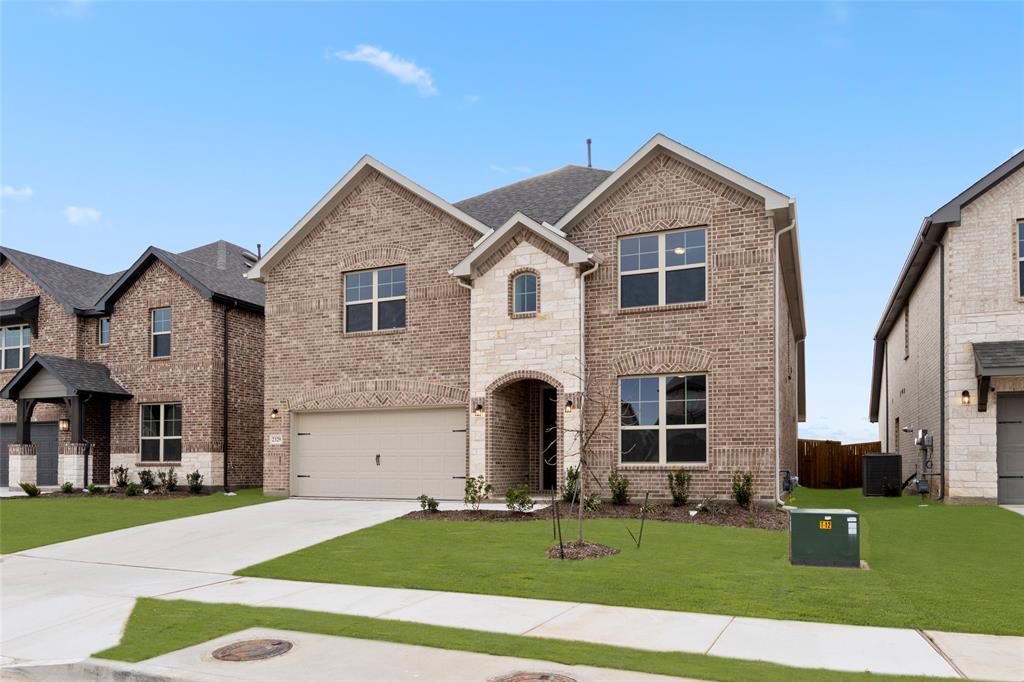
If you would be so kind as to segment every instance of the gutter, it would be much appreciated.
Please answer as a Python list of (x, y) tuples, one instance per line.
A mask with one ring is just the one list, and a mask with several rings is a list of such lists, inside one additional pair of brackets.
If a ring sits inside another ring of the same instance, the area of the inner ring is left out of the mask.
[[(580, 349), (580, 388), (581, 398), (579, 407), (582, 408), (582, 395), (585, 389), (586, 379), (585, 333), (585, 278), (595, 272), (599, 266), (598, 262), (594, 262), (593, 267), (585, 271), (581, 272), (579, 279), (580, 317), (579, 329), (580, 337), (579, 347)], [(581, 412), (581, 433), (582, 431), (582, 421), (583, 417)], [(593, 258), (593, 254), (588, 254), (588, 257)]]
[(774, 361), (773, 365), (774, 385), (775, 451), (774, 495), (776, 504), (781, 507), (785, 505), (785, 501), (781, 500), (781, 486), (780, 482), (781, 468), (781, 457), (780, 453), (781, 441), (780, 431), (781, 427), (781, 421), (779, 401), (780, 390), (779, 353), (780, 342), (779, 337), (779, 284), (781, 264), (779, 260), (780, 240), (782, 235), (795, 229), (796, 223), (795, 217), (786, 227), (776, 232), (775, 237), (775, 248), (773, 268), (774, 326)]

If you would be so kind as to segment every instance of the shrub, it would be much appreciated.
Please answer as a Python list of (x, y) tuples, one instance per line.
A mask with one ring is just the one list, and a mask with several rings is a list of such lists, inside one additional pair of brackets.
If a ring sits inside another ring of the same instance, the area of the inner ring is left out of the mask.
[(198, 469), (186, 475), (186, 481), (190, 493), (195, 494), (202, 492), (203, 486), (203, 476), (198, 470)]
[(85, 491), (90, 494), (94, 494), (99, 493), (104, 491), (94, 483), (90, 483), (86, 486)]
[(156, 486), (154, 473), (150, 470), (146, 469), (138, 471), (138, 476), (142, 487), (144, 491), (148, 491), (153, 490)]
[(122, 466), (118, 466), (111, 469), (112, 476), (114, 481), (114, 485), (118, 488), (125, 488), (129, 482), (129, 471), (127, 467)]
[(67, 482), (62, 483), (60, 487), (61, 492), (65, 494), (69, 494), (73, 492), (74, 488), (73, 483), (69, 481), (65, 481)]
[(600, 508), (602, 501), (597, 493), (590, 493), (584, 496), (583, 504), (584, 510), (590, 512), (595, 512)]
[(579, 482), (579, 467), (569, 466), (565, 472), (565, 480), (562, 489), (562, 497), (565, 502), (571, 503), (575, 502), (578, 496)]
[(142, 492), (142, 487), (138, 484), (131, 482), (126, 486), (124, 491), (126, 496), (135, 496)]
[(485, 481), (484, 476), (467, 478), (465, 485), (464, 502), (474, 510), (478, 510), (481, 502), (489, 497), (493, 488), (491, 484)]
[(533, 509), (535, 502), (528, 494), (528, 487), (525, 483), (517, 486), (513, 486), (508, 489), (505, 496), (506, 502), (506, 506), (510, 511), (519, 512), (526, 512)]
[(733, 476), (732, 481), (732, 486), (733, 498), (738, 505), (745, 508), (749, 506), (752, 496), (753, 479), (752, 474), (748, 471), (736, 471)]
[(668, 481), (674, 507), (680, 507), (686, 505), (688, 494), (688, 487), (690, 480), (690, 473), (684, 470), (679, 470), (668, 474)]
[(32, 483), (19, 483), (19, 485), (24, 492), (30, 497), (35, 497), (39, 496), (40, 492), (38, 486)]
[(439, 504), (435, 498), (427, 496), (426, 494), (421, 494), (418, 498), (422, 510), (428, 510), (435, 513), (438, 510)]
[(176, 471), (172, 469), (165, 471), (159, 471), (158, 476), (160, 483), (160, 487), (166, 492), (172, 492), (176, 490), (178, 486), (178, 480)]
[(611, 500), (613, 505), (620, 506), (628, 504), (630, 500), (628, 490), (629, 484), (629, 480), (619, 475), (617, 471), (614, 471), (609, 475), (608, 482), (611, 493)]

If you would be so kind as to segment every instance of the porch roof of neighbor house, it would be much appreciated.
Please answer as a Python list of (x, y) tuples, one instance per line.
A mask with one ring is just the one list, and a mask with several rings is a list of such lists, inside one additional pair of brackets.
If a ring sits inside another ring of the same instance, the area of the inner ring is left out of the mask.
[(87, 395), (108, 397), (115, 399), (131, 399), (132, 394), (119, 385), (110, 375), (109, 369), (104, 365), (60, 356), (36, 354), (29, 361), (0, 391), (0, 397), (11, 400), (17, 400), (22, 389), (40, 372), (47, 372), (57, 380), (64, 389), (64, 393), (46, 397), (58, 398)]

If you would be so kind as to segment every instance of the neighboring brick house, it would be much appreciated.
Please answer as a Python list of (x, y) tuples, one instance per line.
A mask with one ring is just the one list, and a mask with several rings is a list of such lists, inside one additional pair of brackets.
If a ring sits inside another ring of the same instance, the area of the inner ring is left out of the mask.
[(658, 134), (614, 172), (572, 165), (451, 204), (370, 157), (364, 157), (248, 273), (267, 285), (267, 348), (275, 351), (265, 370), (265, 492), (300, 496), (461, 497), (465, 476), (485, 476), (499, 491), (524, 482), (536, 491), (562, 484), (566, 467), (579, 462), (579, 431), (594, 432), (588, 462), (603, 485), (612, 469), (632, 480), (634, 493), (667, 497), (667, 473), (684, 467), (692, 472), (692, 495), (728, 496), (734, 471), (751, 470), (761, 501), (779, 496), (779, 469), (796, 469), (797, 421), (804, 418), (803, 341), (805, 334), (794, 200)]
[(108, 483), (111, 467), (124, 466), (130, 470), (175, 468), (182, 486), (187, 473), (199, 470), (208, 486), (224, 486), (224, 461), (228, 461), (228, 485), (256, 486), (262, 483), (263, 286), (243, 276), (258, 258), (229, 242), (219, 241), (177, 254), (151, 247), (125, 272), (105, 275), (0, 246), (0, 398), (0, 485), (16, 488), (21, 481), (55, 486), (66, 481), (82, 486), (87, 455), (89, 482)]
[(955, 502), (1024, 503), (1024, 195), (1024, 152), (1019, 152), (928, 217), (923, 222), (876, 330), (869, 417), (878, 423), (883, 450), (902, 454), (904, 478), (926, 481), (931, 495)]

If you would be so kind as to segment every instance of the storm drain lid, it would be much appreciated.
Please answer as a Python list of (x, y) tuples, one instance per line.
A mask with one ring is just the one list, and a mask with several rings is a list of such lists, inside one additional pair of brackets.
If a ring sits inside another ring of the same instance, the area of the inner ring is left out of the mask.
[(291, 642), (279, 639), (258, 639), (239, 642), (218, 648), (212, 653), (215, 659), (224, 661), (241, 662), (267, 659), (284, 654), (291, 650), (293, 646)]
[(492, 678), (489, 682), (578, 682), (573, 678), (563, 674), (548, 672), (529, 672), (521, 671), (507, 674)]

